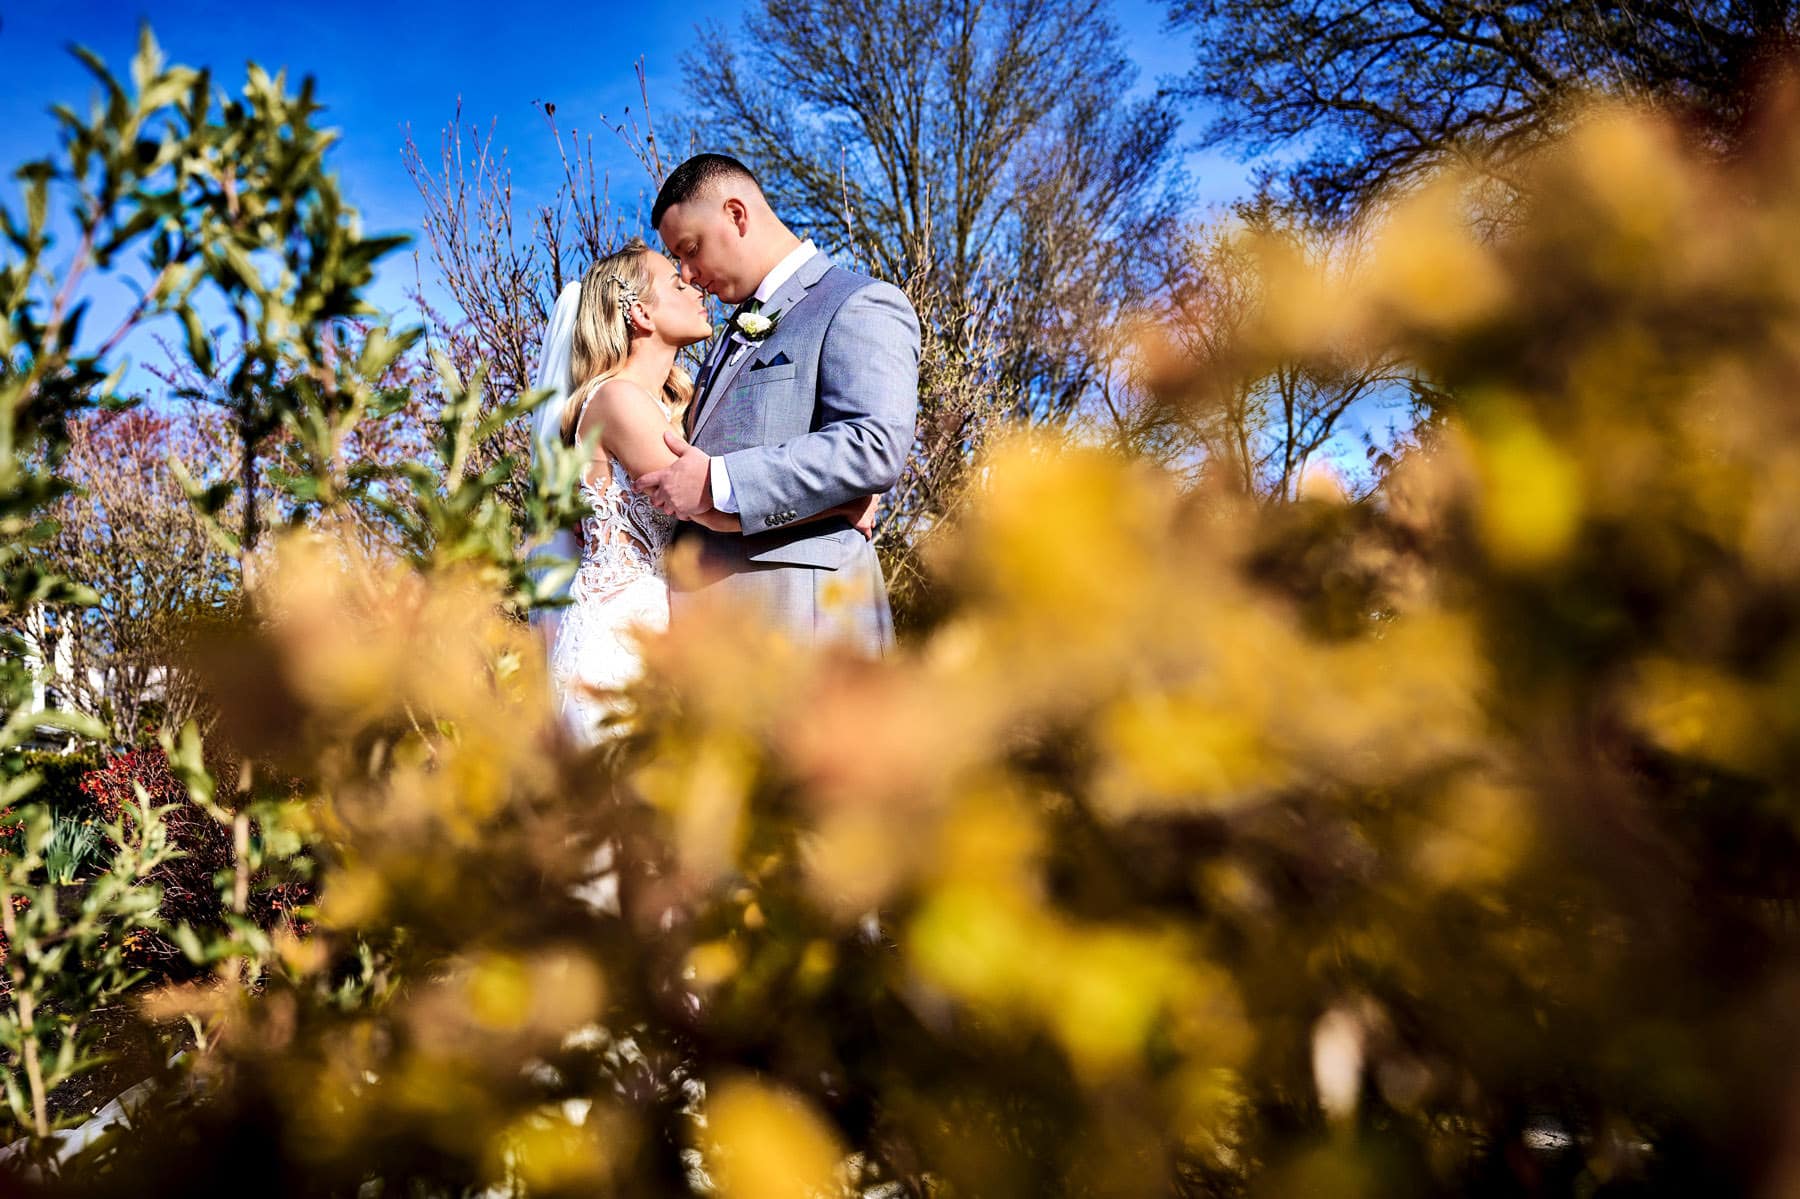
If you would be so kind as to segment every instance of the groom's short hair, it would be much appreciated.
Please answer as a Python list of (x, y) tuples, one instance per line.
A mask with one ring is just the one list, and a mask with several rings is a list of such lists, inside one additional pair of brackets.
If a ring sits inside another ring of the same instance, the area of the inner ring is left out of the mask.
[(718, 183), (744, 181), (761, 189), (755, 176), (743, 163), (727, 155), (712, 153), (704, 153), (689, 158), (670, 173), (660, 188), (651, 215), (651, 228), (657, 228), (670, 208), (695, 198)]

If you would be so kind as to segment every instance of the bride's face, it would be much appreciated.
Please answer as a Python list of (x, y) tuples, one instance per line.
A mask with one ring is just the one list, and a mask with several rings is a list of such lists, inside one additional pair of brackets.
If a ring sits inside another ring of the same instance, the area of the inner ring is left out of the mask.
[(713, 330), (704, 292), (682, 279), (674, 263), (660, 254), (650, 254), (648, 266), (654, 285), (655, 307), (651, 315), (657, 332), (665, 341), (678, 346), (686, 346), (706, 340), (712, 336)]

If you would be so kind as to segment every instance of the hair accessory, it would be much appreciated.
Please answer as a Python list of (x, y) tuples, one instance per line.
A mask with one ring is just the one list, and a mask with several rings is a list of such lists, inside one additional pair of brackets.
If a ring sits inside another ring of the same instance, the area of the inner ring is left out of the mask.
[(609, 276), (609, 281), (619, 289), (621, 310), (624, 310), (636, 305), (640, 302), (638, 293), (633, 285), (620, 275), (616, 274)]

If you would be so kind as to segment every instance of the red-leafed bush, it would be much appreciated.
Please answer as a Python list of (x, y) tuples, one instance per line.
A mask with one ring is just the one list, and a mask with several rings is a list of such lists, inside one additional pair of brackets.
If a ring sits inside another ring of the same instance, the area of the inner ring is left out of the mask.
[[(166, 921), (202, 928), (222, 926), (235, 865), (232, 828), (193, 801), (160, 747), (152, 746), (118, 754), (82, 778), (81, 787), (109, 822), (123, 816), (128, 830), (134, 827), (137, 804), (133, 783), (142, 786), (152, 806), (160, 809), (169, 839), (180, 855), (152, 872), (148, 880), (162, 888), (160, 912)], [(245, 914), (264, 930), (286, 926), (305, 931), (295, 909), (311, 902), (311, 888), (301, 879), (271, 877), (265, 869), (252, 874)], [(133, 941), (130, 954), (137, 964), (168, 969), (182, 961), (181, 951), (164, 936), (144, 936)], [(259, 834), (253, 823), (251, 837)]]

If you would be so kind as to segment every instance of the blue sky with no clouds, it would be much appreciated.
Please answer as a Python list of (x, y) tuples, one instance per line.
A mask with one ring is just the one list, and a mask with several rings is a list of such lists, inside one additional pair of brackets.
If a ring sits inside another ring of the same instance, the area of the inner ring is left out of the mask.
[[(634, 64), (643, 57), (653, 103), (662, 112), (679, 108), (690, 91), (680, 63), (698, 22), (717, 21), (736, 29), (746, 6), (739, 0), (692, 0), (684, 6), (544, 3), (534, 0), (445, 0), (428, 5), (273, 0), (57, 0), (0, 7), (0, 164), (8, 170), (55, 147), (55, 126), (46, 109), (56, 100), (82, 110), (96, 87), (66, 47), (77, 41), (95, 51), (120, 75), (125, 74), (141, 22), (148, 20), (170, 61), (210, 67), (218, 84), (240, 88), (246, 61), (316, 77), (324, 124), (343, 131), (330, 159), (369, 231), (418, 233), (422, 203), (402, 164), (401, 150), (408, 128), (432, 163), (444, 128), (460, 104), (465, 122), (497, 122), (497, 142), (508, 147), (518, 211), (551, 194), (560, 173), (555, 147), (532, 101), (553, 101), (560, 126), (596, 130), (595, 155), (612, 174), (614, 202), (629, 207), (643, 188), (644, 175), (600, 121), (640, 106)], [(1187, 38), (1165, 32), (1166, 5), (1158, 0), (1111, 0), (1145, 90), (1187, 66)], [(1188, 159), (1195, 210), (1226, 202), (1244, 191), (1247, 169), (1225, 156), (1193, 154)], [(415, 270), (409, 253), (390, 257), (370, 297), (379, 305), (404, 313)], [(17, 206), (16, 185), (8, 181), (5, 203)], [(1186, 136), (1196, 133), (1196, 114), (1191, 114)]]

